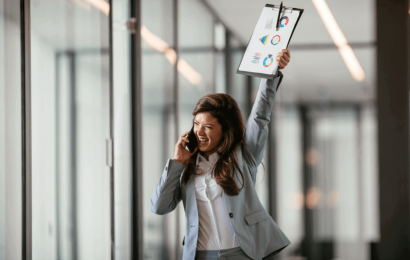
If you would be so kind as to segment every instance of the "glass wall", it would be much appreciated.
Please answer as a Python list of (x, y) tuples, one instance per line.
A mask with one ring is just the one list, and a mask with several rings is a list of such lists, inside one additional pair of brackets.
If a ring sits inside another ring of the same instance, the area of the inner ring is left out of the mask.
[[(322, 107), (310, 106), (300, 108), (293, 106), (285, 106), (276, 113), (278, 149), (278, 204), (279, 210), (278, 221), (281, 227), (293, 243), (283, 252), (283, 257), (312, 255), (316, 259), (370, 259), (370, 251), (371, 243), (378, 240), (378, 204), (377, 157), (376, 126), (375, 111), (372, 105), (349, 105), (345, 106)], [(302, 113), (306, 113), (306, 118), (302, 118)]]
[(109, 13), (110, 7), (106, 2), (66, 1), (35, 1), (31, 2), (31, 31), (32, 107), (32, 156), (33, 166), (32, 170), (33, 240), (33, 259), (111, 259), (110, 167), (107, 163), (107, 141), (110, 137), (110, 94), (109, 25)]
[(132, 152), (131, 119), (131, 72), (130, 59), (131, 55), (130, 40), (130, 33), (126, 26), (126, 22), (130, 17), (130, 0), (116, 0), (112, 2), (112, 15), (113, 23), (112, 27), (113, 33), (112, 39), (113, 79), (113, 107), (114, 113), (112, 122), (113, 126), (114, 144), (114, 158), (113, 162), (114, 172), (114, 217), (115, 259), (131, 259), (131, 232), (132, 228), (131, 217), (132, 203), (131, 196)]
[(277, 189), (276, 193), (277, 216), (276, 220), (279, 226), (283, 231), (292, 243), (283, 251), (282, 255), (287, 256), (295, 256), (302, 254), (294, 252), (298, 250), (303, 237), (304, 232), (303, 211), (303, 179), (302, 130), (303, 132), (300, 115), (297, 105), (282, 105), (279, 92), (283, 91), (285, 84), (280, 86), (278, 94), (276, 98), (277, 105), (274, 109), (274, 129), (273, 129), (276, 141), (276, 162)]
[[(215, 80), (215, 65), (214, 67), (215, 58), (213, 49), (214, 45), (214, 18), (211, 13), (204, 10), (204, 5), (199, 1), (183, 0), (179, 2), (178, 18), (179, 54), (180, 71), (179, 78), (180, 110), (180, 132), (189, 131), (192, 126), (192, 112), (198, 100), (205, 95), (214, 92)], [(187, 65), (195, 71), (197, 77), (190, 77), (190, 75)], [(192, 37), (187, 37), (189, 35)]]
[(22, 177), (22, 144), (21, 139), (22, 135), (21, 84), (21, 61), (20, 28), (20, 1), (0, 0), (0, 260), (11, 259), (22, 259)]
[(237, 69), (239, 64), (242, 59), (245, 49), (235, 37), (231, 33), (230, 40), (230, 46), (232, 55), (231, 58), (231, 70), (232, 80), (231, 93), (229, 93), (237, 102), (243, 114), (244, 119), (247, 119), (250, 113), (249, 109), (247, 106), (247, 102), (248, 97), (247, 92), (248, 85), (247, 84), (247, 76), (239, 74), (236, 74)]
[(150, 198), (156, 186), (168, 158), (172, 158), (175, 141), (174, 82), (175, 78), (174, 67), (177, 58), (174, 43), (173, 32), (174, 28), (173, 1), (169, 0), (151, 1), (147, 0), (141, 2), (142, 12), (142, 27), (141, 31), (142, 43), (142, 66), (143, 120), (142, 124), (143, 138), (143, 202), (144, 252), (146, 259), (162, 259), (168, 257), (175, 260), (176, 248), (182, 241), (176, 241), (177, 233), (177, 219), (174, 212), (165, 216), (158, 216), (151, 212)]

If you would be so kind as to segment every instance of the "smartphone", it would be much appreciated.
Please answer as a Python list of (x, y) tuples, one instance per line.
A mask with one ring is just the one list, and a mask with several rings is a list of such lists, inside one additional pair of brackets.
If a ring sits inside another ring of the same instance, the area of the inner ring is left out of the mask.
[(192, 126), (190, 133), (185, 137), (188, 137), (189, 143), (186, 143), (186, 148), (192, 153), (198, 145), (196, 136), (194, 132), (194, 126)]

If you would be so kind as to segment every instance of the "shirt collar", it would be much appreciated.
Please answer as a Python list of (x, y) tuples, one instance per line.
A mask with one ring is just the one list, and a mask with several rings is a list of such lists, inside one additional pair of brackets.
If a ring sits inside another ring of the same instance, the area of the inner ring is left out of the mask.
[(198, 152), (196, 160), (196, 165), (197, 165), (201, 162), (203, 162), (214, 165), (218, 160), (220, 157), (220, 155), (216, 152), (215, 152), (209, 156), (208, 161)]

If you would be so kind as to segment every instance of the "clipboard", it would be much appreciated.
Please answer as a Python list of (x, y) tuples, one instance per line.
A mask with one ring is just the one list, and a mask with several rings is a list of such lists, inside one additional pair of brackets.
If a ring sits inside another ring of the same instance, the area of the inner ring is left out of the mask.
[(273, 79), (278, 70), (275, 59), (278, 52), (283, 49), (287, 49), (294, 32), (301, 17), (305, 9), (286, 7), (282, 5), (276, 5), (266, 4), (263, 9), (247, 47), (239, 65), (236, 73), (251, 76), (263, 78)]

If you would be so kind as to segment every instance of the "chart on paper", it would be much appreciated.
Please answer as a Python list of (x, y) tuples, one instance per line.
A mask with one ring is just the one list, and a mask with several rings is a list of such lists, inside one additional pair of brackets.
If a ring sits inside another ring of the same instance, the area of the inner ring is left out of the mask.
[(279, 13), (279, 9), (267, 4), (263, 9), (247, 47), (247, 48), (236, 73), (254, 76), (270, 78), (276, 73), (278, 66), (275, 60), (278, 53), (283, 49), (287, 48), (293, 33), (300, 18), (304, 10), (295, 8), (291, 9), (283, 9), (279, 22), (279, 29), (276, 28)]

